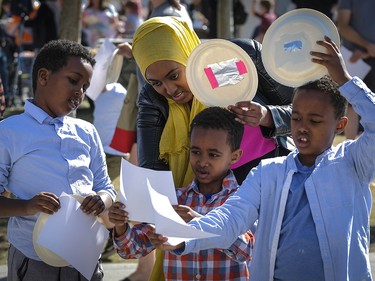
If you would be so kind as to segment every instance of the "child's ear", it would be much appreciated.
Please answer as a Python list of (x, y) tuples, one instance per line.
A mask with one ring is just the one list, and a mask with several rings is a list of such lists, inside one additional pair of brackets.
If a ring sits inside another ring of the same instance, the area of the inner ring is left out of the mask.
[(232, 156), (231, 163), (232, 164), (236, 163), (241, 157), (243, 153), (243, 150), (240, 148), (232, 152)]
[(42, 68), (40, 70), (39, 68), (38, 75), (38, 79), (37, 79), (39, 83), (40, 84), (44, 86), (47, 84), (48, 78), (50, 71), (46, 70), (48, 69)]
[(336, 134), (340, 134), (345, 130), (348, 120), (348, 118), (344, 116), (345, 117), (341, 117), (337, 124), (336, 130)]

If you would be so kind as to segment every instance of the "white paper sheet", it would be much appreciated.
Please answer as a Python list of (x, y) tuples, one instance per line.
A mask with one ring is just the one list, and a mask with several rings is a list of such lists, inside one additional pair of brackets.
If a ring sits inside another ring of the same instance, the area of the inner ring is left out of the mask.
[(176, 245), (189, 239), (212, 237), (216, 235), (203, 232), (192, 227), (186, 224), (183, 220), (175, 211), (172, 206), (178, 204), (171, 171), (157, 171), (136, 166), (122, 158), (120, 178), (120, 202), (124, 203), (129, 214), (129, 220), (154, 224), (156, 228), (157, 233), (167, 236), (171, 245)]
[(147, 178), (152, 184), (153, 188), (162, 194), (168, 197), (172, 205), (177, 205), (177, 198), (171, 171), (157, 171), (136, 166), (132, 164), (124, 159), (122, 159), (120, 175), (120, 201), (126, 205), (126, 209), (129, 214), (129, 220), (140, 222), (155, 223), (154, 210), (151, 201), (147, 185)]
[(168, 198), (154, 190), (149, 181), (147, 181), (148, 188), (150, 195), (152, 204), (155, 211), (155, 229), (156, 233), (162, 234), (168, 237), (168, 243), (172, 245), (176, 245), (184, 241), (193, 239), (213, 237), (218, 235), (205, 232), (194, 228), (186, 224), (185, 222), (177, 213), (173, 208)]
[(343, 57), (345, 64), (350, 75), (354, 76), (358, 76), (360, 79), (364, 79), (368, 72), (370, 71), (371, 67), (367, 64), (361, 59), (360, 59), (354, 63), (350, 62), (350, 57), (352, 56), (352, 52), (343, 46), (340, 46), (340, 51)]
[(107, 71), (110, 64), (113, 53), (116, 49), (116, 46), (107, 39), (105, 39), (103, 43), (99, 49), (95, 57), (96, 62), (93, 73), (90, 85), (85, 94), (94, 101), (95, 101), (101, 93), (105, 86)]
[(103, 225), (99, 223), (93, 215), (87, 215), (81, 211), (79, 202), (68, 194), (62, 193), (60, 198), (61, 209), (56, 213), (48, 217), (46, 222), (39, 235), (37, 242), (48, 249), (52, 251), (67, 261), (75, 268), (86, 278), (90, 280), (92, 276), (104, 245), (108, 237), (109, 232)]

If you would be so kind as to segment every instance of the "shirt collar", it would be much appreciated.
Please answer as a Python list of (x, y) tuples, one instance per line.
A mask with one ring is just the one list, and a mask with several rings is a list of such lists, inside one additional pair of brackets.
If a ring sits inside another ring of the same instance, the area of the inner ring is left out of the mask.
[[(331, 147), (325, 150), (324, 152), (317, 156), (316, 160), (315, 161), (315, 166), (317, 166), (321, 161), (327, 157), (327, 155), (331, 154), (333, 152), (333, 148), (331, 145)], [(296, 149), (292, 152), (292, 156), (290, 158), (294, 160), (291, 162), (295, 163), (295, 162), (294, 158), (297, 157), (298, 153), (299, 153), (298, 149)]]
[(26, 113), (36, 120), (37, 122), (41, 124), (46, 123), (53, 123), (57, 121), (58, 122), (63, 123), (65, 116), (64, 116), (53, 118), (50, 116), (43, 110), (39, 107), (34, 104), (33, 99), (27, 99), (24, 108), (25, 113)]

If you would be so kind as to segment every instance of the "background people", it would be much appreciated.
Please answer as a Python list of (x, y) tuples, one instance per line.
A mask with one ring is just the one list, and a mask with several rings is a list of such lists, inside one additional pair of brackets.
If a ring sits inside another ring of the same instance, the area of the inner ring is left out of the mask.
[[(274, 1), (272, 0), (263, 0), (259, 1), (253, 0), (252, 3), (252, 7), (253, 15), (259, 18), (260, 18), (261, 22), (259, 26), (256, 27), (252, 36), (252, 38), (258, 40), (256, 41), (262, 42), (265, 34), (267, 30), (272, 23), (272, 22), (276, 20), (277, 16), (274, 11)], [(259, 5), (259, 12), (257, 9), (257, 2)]]
[[(373, 0), (356, 1), (352, 0), (339, 0), (338, 7), (337, 24), (340, 35), (343, 40), (342, 44), (348, 49), (353, 52), (353, 60), (361, 58), (368, 64), (371, 66), (371, 69), (364, 79), (364, 81), (369, 88), (373, 91), (375, 91), (375, 22), (369, 19), (373, 16), (373, 12), (375, 8), (375, 1)], [(345, 132), (345, 137), (349, 139), (355, 139), (359, 132), (359, 117), (349, 104), (348, 111), (349, 122)]]
[(316, 10), (324, 14), (329, 17), (329, 18), (334, 19), (334, 15), (333, 10), (338, 1), (339, 0), (326, 0), (322, 1), (308, 0), (292, 0), (292, 1), (295, 5), (297, 9), (300, 8), (307, 8)]
[(105, 38), (113, 38), (117, 35), (118, 21), (118, 13), (113, 5), (105, 5), (103, 0), (89, 0), (87, 5), (84, 9), (82, 15), (82, 28), (89, 47), (94, 47), (98, 39)]

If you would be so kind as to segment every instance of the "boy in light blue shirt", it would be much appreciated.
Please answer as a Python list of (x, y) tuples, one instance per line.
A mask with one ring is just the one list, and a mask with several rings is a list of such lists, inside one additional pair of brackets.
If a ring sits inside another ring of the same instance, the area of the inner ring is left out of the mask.
[[(292, 135), (297, 149), (287, 156), (265, 160), (252, 170), (237, 192), (222, 205), (203, 217), (192, 220), (189, 224), (199, 229), (221, 235), (219, 237), (188, 241), (175, 247), (166, 245), (167, 238), (157, 234), (152, 235), (152, 242), (160, 248), (166, 250), (175, 250), (174, 254), (184, 254), (214, 247), (227, 248), (239, 234), (245, 231), (258, 220), (253, 258), (250, 270), (251, 281), (278, 280), (328, 281), (357, 280), (372, 280), (369, 259), (369, 217), (372, 199), (369, 184), (375, 177), (375, 96), (361, 80), (348, 74), (338, 47), (326, 36), (325, 40), (316, 42), (327, 49), (327, 54), (312, 51), (312, 61), (326, 67), (331, 77), (325, 77), (296, 89), (292, 104)], [(361, 117), (364, 133), (355, 141), (346, 141), (333, 148), (334, 136), (344, 131), (347, 121), (345, 115), (348, 101)]]
[[(98, 134), (94, 126), (88, 122), (66, 116), (80, 105), (90, 84), (95, 60), (83, 46), (76, 42), (65, 40), (55, 40), (48, 43), (40, 50), (34, 62), (32, 74), (34, 98), (26, 101), (24, 113), (9, 117), (0, 122), (0, 217), (9, 217), (8, 229), (8, 238), (10, 245), (8, 256), (8, 280), (84, 280), (83, 276), (73, 267), (53, 267), (42, 261), (36, 253), (33, 246), (33, 230), (39, 213), (53, 214), (59, 210), (60, 204), (58, 196), (63, 192), (70, 194), (77, 194), (84, 197), (81, 207), (82, 211), (88, 214), (98, 216), (114, 202), (116, 194), (108, 176), (103, 148)], [(103, 272), (99, 262), (91, 280), (102, 280)], [(1, 195), (7, 190), (15, 196), (10, 198)]]

